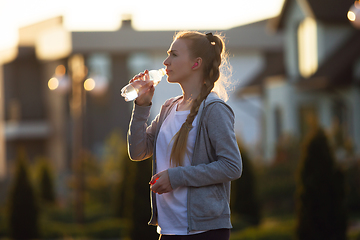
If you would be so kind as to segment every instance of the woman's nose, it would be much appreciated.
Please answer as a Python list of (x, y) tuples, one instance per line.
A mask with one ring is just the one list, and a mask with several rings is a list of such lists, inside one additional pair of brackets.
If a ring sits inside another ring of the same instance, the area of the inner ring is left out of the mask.
[(163, 65), (168, 66), (169, 64), (168, 57), (163, 61)]

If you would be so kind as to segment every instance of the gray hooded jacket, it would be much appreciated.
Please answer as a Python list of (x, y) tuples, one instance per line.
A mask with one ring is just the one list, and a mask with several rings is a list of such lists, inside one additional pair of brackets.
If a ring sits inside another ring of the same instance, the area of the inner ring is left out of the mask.
[[(230, 213), (230, 181), (237, 179), (241, 176), (242, 168), (242, 162), (234, 130), (234, 114), (231, 108), (214, 93), (210, 93), (200, 106), (197, 119), (198, 123), (196, 139), (191, 162), (191, 166), (177, 167), (168, 169), (171, 186), (174, 189), (180, 186), (184, 186), (188, 187), (187, 205), (188, 227), (188, 232), (196, 230), (207, 230), (225, 228), (231, 228)], [(135, 161), (145, 160), (153, 155), (153, 174), (156, 174), (156, 139), (162, 123), (176, 103), (182, 97), (176, 97), (166, 101), (161, 108), (160, 112), (150, 125), (147, 125), (147, 121), (150, 114), (150, 106), (144, 107), (134, 104), (134, 107), (128, 133), (128, 147), (130, 158)], [(152, 211), (152, 216), (149, 224), (153, 225), (157, 225), (157, 213), (155, 193), (152, 193), (151, 199)]]

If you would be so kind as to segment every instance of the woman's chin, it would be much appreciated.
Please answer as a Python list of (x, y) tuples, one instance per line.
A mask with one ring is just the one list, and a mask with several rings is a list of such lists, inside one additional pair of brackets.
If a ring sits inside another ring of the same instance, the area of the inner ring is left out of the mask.
[(173, 79), (172, 78), (168, 76), (167, 79), (168, 82), (170, 83), (174, 83)]

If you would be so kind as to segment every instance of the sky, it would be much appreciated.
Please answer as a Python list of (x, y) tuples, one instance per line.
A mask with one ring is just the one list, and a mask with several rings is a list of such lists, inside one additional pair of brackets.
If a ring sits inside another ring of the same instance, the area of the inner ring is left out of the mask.
[(18, 38), (18, 28), (32, 24), (56, 16), (63, 15), (65, 27), (69, 30), (74, 31), (113, 31), (120, 27), (121, 20), (124, 15), (131, 15), (133, 25), (136, 30), (204, 30), (206, 29), (223, 30), (256, 21), (276, 16), (279, 13), (284, 0), (260, 0), (256, 1), (250, 0), (222, 0), (218, 1), (208, 0), (182, 0), (178, 1), (170, 0), (62, 0), (0, 0), (0, 50), (8, 48), (17, 44)]

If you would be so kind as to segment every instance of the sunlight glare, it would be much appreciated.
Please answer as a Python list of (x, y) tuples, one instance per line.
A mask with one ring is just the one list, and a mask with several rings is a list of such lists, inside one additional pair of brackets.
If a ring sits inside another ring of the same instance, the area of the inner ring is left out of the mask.
[[(91, 5), (86, 0), (65, 0), (61, 3), (50, 1), (38, 1), (38, 2), (22, 0), (15, 1), (7, 0), (5, 6), (0, 6), (0, 30), (2, 33), (2, 38), (0, 38), (0, 49), (17, 45), (18, 37), (18, 28), (26, 26), (46, 20), (56, 16), (63, 16), (64, 26), (66, 30), (73, 31), (113, 31), (118, 30), (121, 24), (121, 16), (124, 14), (129, 14), (133, 17), (132, 22), (134, 29), (148, 31), (154, 30), (208, 29), (206, 30), (214, 29), (223, 30), (256, 21), (275, 16), (280, 12), (284, 0), (272, 0), (264, 2), (266, 4), (260, 4), (255, 1), (250, 1), (240, 0), (236, 1), (230, 0), (224, 0), (219, 4), (219, 8), (214, 8), (212, 4), (201, 1), (183, 0), (181, 5), (180, 3), (162, 0), (152, 1), (144, 0), (122, 1), (104, 0)], [(54, 50), (59, 50), (58, 43), (49, 44), (49, 49), (42, 49), (53, 54)], [(50, 42), (58, 39), (54, 38), (47, 41)]]
[(355, 21), (356, 17), (354, 12), (350, 11), (349, 10), (347, 16), (350, 21)]
[(62, 76), (63, 75), (66, 73), (66, 69), (64, 65), (58, 65), (55, 70), (55, 74), (58, 75)]
[(59, 82), (57, 78), (54, 77), (52, 78), (48, 81), (48, 86), (50, 90), (54, 90), (58, 88), (59, 84)]
[(354, 4), (355, 8), (360, 9), (360, 0), (357, 0)]
[(352, 25), (356, 28), (359, 28), (360, 30), (360, 1), (355, 1), (355, 2), (350, 8), (348, 12), (347, 16)]
[(94, 80), (95, 79), (89, 78), (84, 82), (84, 89), (87, 91), (92, 91), (95, 87), (96, 84)]
[(299, 70), (302, 76), (306, 78), (310, 76), (315, 73), (318, 67), (318, 57), (317, 34), (317, 28), (316, 21), (312, 18), (308, 17), (303, 20), (300, 24), (298, 30), (298, 44), (299, 66)]

